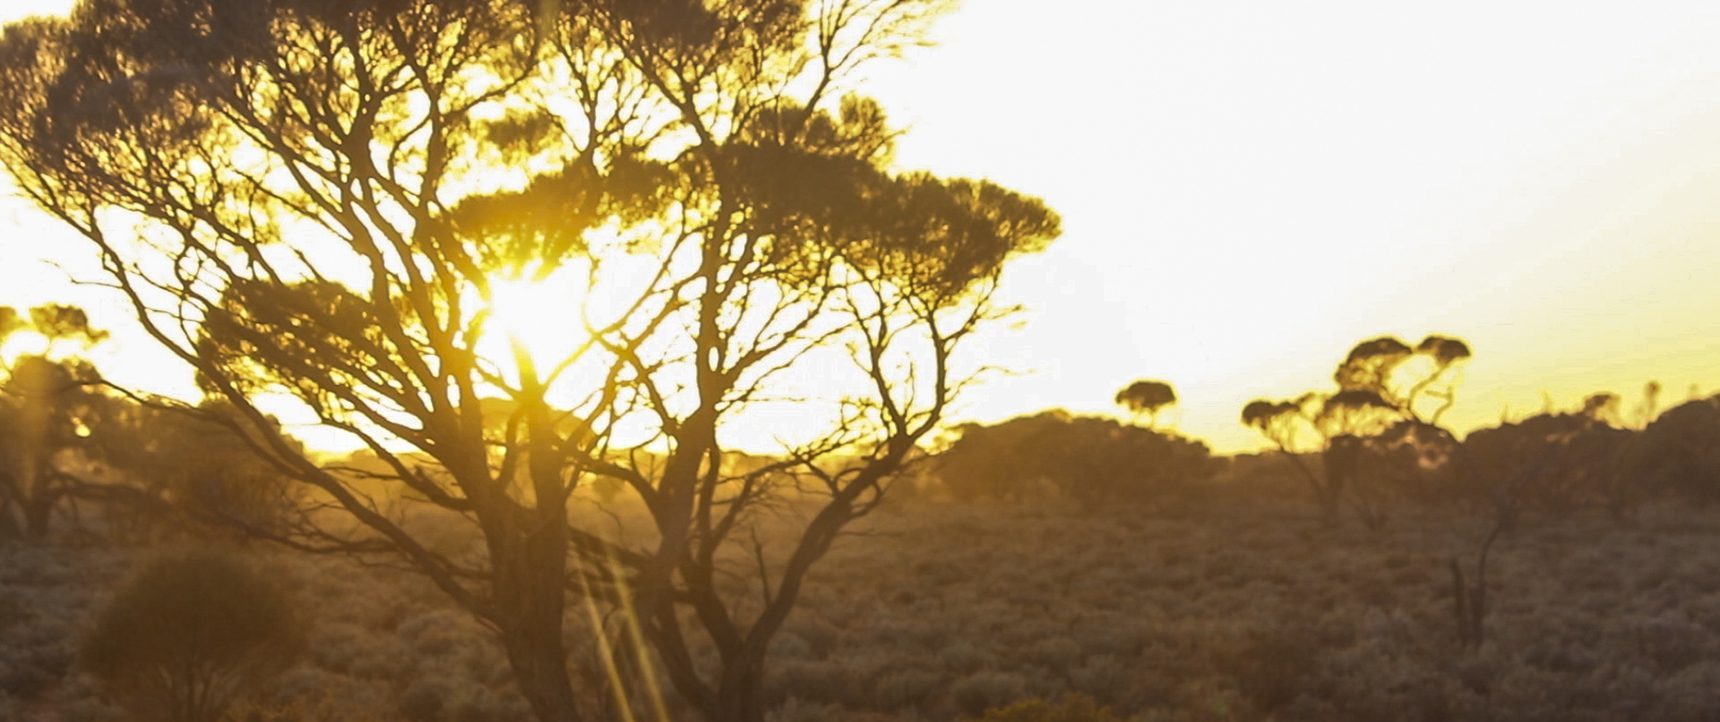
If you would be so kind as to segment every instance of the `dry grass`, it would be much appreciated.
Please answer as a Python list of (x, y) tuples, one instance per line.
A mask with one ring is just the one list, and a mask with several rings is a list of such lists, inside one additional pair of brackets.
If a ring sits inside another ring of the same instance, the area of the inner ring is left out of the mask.
[[(780, 720), (951, 720), (1024, 699), (1081, 692), (1133, 720), (1713, 720), (1720, 713), (1720, 518), (1661, 510), (1626, 528), (1600, 518), (1533, 520), (1501, 545), (1493, 568), (1491, 638), (1480, 652), (1464, 653), (1456, 643), (1445, 559), (1471, 550), (1479, 528), (1458, 516), (1405, 519), (1377, 535), (1357, 528), (1323, 529), (1304, 506), (1275, 503), (1190, 509), (1174, 515), (1084, 515), (1001, 506), (904, 508), (881, 514), (831, 552), (774, 650), (771, 687)], [(331, 559), (296, 559), (293, 581), (317, 618), (307, 659), (286, 675), (268, 700), (287, 719), (485, 721), (527, 720), (529, 712), (509, 686), (506, 661), (481, 628), (416, 579)], [(139, 556), (119, 549), (12, 548), (0, 556), (0, 720), (119, 720), (72, 664), (77, 637), (104, 593)], [(575, 649), (589, 665), (593, 646), (575, 636)]]

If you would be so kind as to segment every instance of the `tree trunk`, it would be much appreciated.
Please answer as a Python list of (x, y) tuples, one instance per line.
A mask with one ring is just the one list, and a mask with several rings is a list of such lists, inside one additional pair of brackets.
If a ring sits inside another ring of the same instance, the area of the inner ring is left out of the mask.
[(523, 621), (503, 631), (503, 641), (515, 678), (539, 722), (578, 722), (582, 719), (570, 680), (559, 620), (554, 626)]
[(17, 515), (14, 511), (15, 504), (9, 500), (0, 500), (0, 541), (18, 540), (22, 537), (23, 531)]
[(714, 716), (705, 722), (763, 722), (765, 716), (763, 660), (761, 655), (748, 653), (745, 660), (737, 660), (726, 668), (715, 701)]
[(516, 680), (540, 722), (579, 722), (582, 718), (570, 676), (562, 635), (565, 606), (564, 587), (567, 542), (564, 527), (532, 528), (533, 517), (519, 513), (505, 533), (490, 536), (497, 623)]
[(24, 521), (24, 537), (32, 541), (39, 541), (45, 539), (48, 533), (55, 499), (52, 495), (41, 494), (36, 497), (25, 500), (21, 505)]

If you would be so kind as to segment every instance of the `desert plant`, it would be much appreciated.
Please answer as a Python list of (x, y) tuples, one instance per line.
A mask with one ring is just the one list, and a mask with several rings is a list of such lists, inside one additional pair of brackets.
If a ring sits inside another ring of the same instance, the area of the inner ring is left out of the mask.
[(1653, 488), (1668, 490), (1700, 504), (1708, 504), (1720, 498), (1720, 396), (1690, 401), (1670, 409), (1648, 424), (1638, 443), (1630, 448), (1624, 464), (1634, 478)]
[(291, 665), (303, 646), (302, 628), (288, 594), (245, 559), (226, 553), (201, 551), (159, 558), (127, 581), (100, 613), (81, 650), (81, 664), (105, 686), (107, 693), (141, 720), (168, 722), (213, 722), (222, 718), (230, 706)]
[(969, 425), (963, 428), (961, 437), (938, 458), (937, 474), (952, 495), (962, 498), (990, 497), (1017, 501), (1048, 497), (1066, 497), (1091, 508), (1116, 503), (1157, 502), (1193, 483), (1210, 478), (1216, 469), (1207, 446), (1199, 441), (1101, 418), (1072, 416), (1062, 412), (1049, 412), (1012, 419), (992, 426)]
[(1043, 699), (1024, 700), (1005, 707), (990, 709), (977, 719), (971, 718), (975, 722), (1121, 722), (1121, 718), (1107, 708), (1101, 706), (1091, 698), (1080, 694), (1064, 696), (1060, 702), (1053, 704)]

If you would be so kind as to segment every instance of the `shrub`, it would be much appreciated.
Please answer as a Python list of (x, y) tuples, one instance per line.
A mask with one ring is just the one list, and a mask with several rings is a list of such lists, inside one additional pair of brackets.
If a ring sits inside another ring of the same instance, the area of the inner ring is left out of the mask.
[(222, 553), (195, 552), (158, 559), (126, 582), (99, 615), (81, 650), (82, 662), (114, 699), (140, 719), (167, 722), (212, 722), (221, 718), (228, 707), (292, 664), (304, 644), (299, 622), (285, 591), (240, 558)]
[(1065, 697), (1055, 706), (1043, 699), (1025, 700), (1005, 707), (988, 710), (984, 715), (978, 718), (976, 722), (1122, 722), (1121, 718), (1084, 695), (1074, 694)]
[(950, 695), (960, 710), (968, 714), (974, 714), (1019, 700), (1027, 696), (1027, 682), (1020, 674), (987, 670), (969, 675), (955, 682), (950, 689)]
[(1212, 476), (1217, 467), (1206, 444), (1178, 436), (1095, 417), (1071, 416), (1061, 411), (1014, 418), (993, 426), (965, 425), (960, 438), (937, 459), (937, 474), (952, 495), (961, 499), (992, 498), (1013, 501), (1026, 501), (1062, 497), (1092, 508), (1115, 503), (1159, 503)]

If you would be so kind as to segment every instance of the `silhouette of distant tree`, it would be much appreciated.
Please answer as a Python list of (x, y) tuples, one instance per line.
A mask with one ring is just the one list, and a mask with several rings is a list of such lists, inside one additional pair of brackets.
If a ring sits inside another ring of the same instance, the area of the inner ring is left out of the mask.
[(1115, 402), (1138, 416), (1145, 415), (1149, 420), (1149, 426), (1156, 427), (1157, 414), (1160, 410), (1177, 402), (1177, 397), (1171, 385), (1163, 381), (1147, 380), (1137, 380), (1116, 393)]
[[(922, 42), (939, 0), (523, 3), (512, 0), (228, 3), (209, 0), (84, 0), (67, 19), (11, 24), (0, 42), (0, 155), (25, 195), (90, 241), (147, 334), (196, 370), (202, 385), (237, 413), (184, 412), (233, 427), (273, 464), (365, 529), (354, 536), (304, 520), (280, 539), (307, 549), (396, 556), (497, 630), (520, 686), (540, 720), (580, 720), (562, 639), (569, 590), (609, 606), (635, 602), (621, 619), (650, 644), (680, 695), (711, 721), (762, 720), (765, 651), (796, 603), (806, 575), (849, 523), (871, 512), (969, 379), (955, 355), (969, 336), (1007, 311), (991, 300), (1006, 259), (1041, 248), (1059, 233), (1059, 219), (1039, 202), (986, 182), (889, 171), (894, 134), (876, 103), (854, 94), (864, 64)], [(471, 523), (484, 539), (483, 559), (439, 555), (345, 478), (286, 439), (258, 403), (288, 395), (388, 465), (388, 482)], [(585, 275), (603, 304), (546, 311), (547, 329), (585, 339), (564, 359), (486, 358), (478, 352), (497, 275), (544, 277), (559, 268)], [(726, 429), (751, 406), (784, 396), (786, 374), (817, 363), (831, 389), (854, 389), (826, 433), (784, 451), (778, 464), (728, 476)], [(597, 477), (619, 482), (650, 517), (651, 532), (622, 540), (605, 534), (609, 522), (568, 513), (572, 489)], [(781, 548), (744, 543), (784, 501), (807, 506)], [(514, 403), (501, 424), (480, 400), (499, 394)], [(698, 636), (718, 651), (714, 665), (694, 656)], [(745, 579), (745, 604), (720, 580)]]
[[(1351, 349), (1333, 374), (1339, 390), (1329, 393), (1310, 392), (1289, 400), (1254, 400), (1243, 407), (1242, 423), (1256, 429), (1290, 460), (1298, 476), (1307, 483), (1326, 520), (1335, 521), (1346, 499), (1370, 528), (1383, 523), (1384, 480), (1415, 485), (1426, 468), (1444, 464), (1456, 447), (1456, 439), (1438, 423), (1456, 398), (1450, 371), (1472, 354), (1466, 342), (1432, 334), (1413, 347), (1391, 336), (1365, 340)], [(1320, 452), (1323, 462), (1317, 471), (1303, 460), (1301, 453)], [(1423, 399), (1433, 399), (1439, 404), (1426, 414), (1421, 409)]]
[(1632, 433), (1609, 424), (1603, 416), (1593, 413), (1545, 413), (1469, 433), (1463, 443), (1464, 474), (1471, 496), (1484, 501), (1509, 487), (1522, 507), (1563, 514), (1584, 506), (1603, 506), (1622, 517), (1635, 502), (1629, 495), (1631, 480), (1619, 463), (1620, 456)]
[(1655, 489), (1668, 490), (1699, 503), (1708, 504), (1720, 499), (1720, 395), (1684, 402), (1660, 414), (1640, 433), (1640, 441), (1629, 449), (1624, 467), (1643, 484)]
[(231, 416), (238, 412), (217, 398), (200, 403), (195, 416), (143, 403), (116, 403), (92, 441), (103, 464), (122, 478), (95, 484), (85, 484), (80, 495), (111, 502), (108, 514), (112, 523), (130, 522), (134, 534), (195, 531), (233, 527), (266, 535), (279, 535), (292, 520), (294, 505), (302, 501), (288, 477), (255, 450), (256, 441), (239, 437), (236, 424), (211, 421), (206, 416)]
[[(41, 354), (22, 355), (0, 369), (0, 538), (21, 537), (39, 540), (48, 534), (54, 511), (80, 480), (74, 473), (78, 464), (87, 460), (91, 436), (109, 402), (99, 390), (99, 373), (86, 361), (74, 356), (58, 361)], [(84, 349), (105, 337), (105, 333), (91, 328), (81, 308), (52, 304), (29, 309), (28, 318), (11, 308), (0, 307), (0, 344), (10, 335), (29, 328), (45, 339), (43, 354), (68, 341)]]

